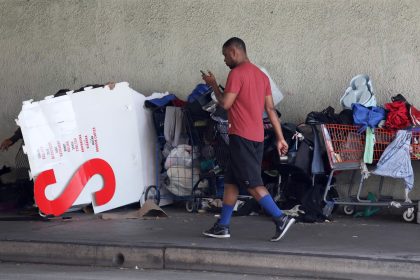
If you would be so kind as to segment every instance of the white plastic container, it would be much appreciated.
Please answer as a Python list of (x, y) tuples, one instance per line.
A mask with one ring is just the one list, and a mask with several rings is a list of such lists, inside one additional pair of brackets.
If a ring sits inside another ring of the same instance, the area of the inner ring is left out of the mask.
[(39, 175), (48, 170), (53, 170), (57, 182), (46, 187), (44, 196), (50, 201), (64, 199), (63, 192), (73, 176), (84, 176), (81, 167), (88, 161), (96, 158), (104, 160), (111, 167), (115, 177), (115, 189), (110, 200), (99, 206), (92, 195), (102, 189), (104, 183), (100, 174), (92, 176), (71, 206), (84, 205), (92, 202), (95, 214), (101, 212), (139, 201), (144, 189), (148, 186), (156, 184), (155, 179), (155, 146), (156, 140), (151, 113), (144, 108), (145, 96), (131, 89), (126, 82), (116, 84), (114, 89), (102, 88), (88, 89), (82, 92), (47, 99), (37, 102), (24, 102), (23, 106), (18, 118), (18, 123), (21, 128), (30, 165), (30, 172), (36, 181)]

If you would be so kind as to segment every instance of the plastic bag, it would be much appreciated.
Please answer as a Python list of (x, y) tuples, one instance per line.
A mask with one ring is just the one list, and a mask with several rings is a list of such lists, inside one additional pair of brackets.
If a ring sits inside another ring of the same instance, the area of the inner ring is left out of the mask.
[(272, 93), (273, 100), (274, 106), (277, 106), (282, 100), (284, 96), (280, 90), (277, 85), (271, 77), (268, 72), (264, 67), (258, 66), (261, 71), (269, 78), (270, 85)]
[(198, 159), (199, 155), (198, 151), (195, 148), (194, 151), (190, 145), (182, 144), (175, 147), (177, 148), (172, 149), (170, 153), (165, 162), (165, 169), (169, 169), (169, 168), (174, 166), (187, 167), (191, 167), (193, 159)]

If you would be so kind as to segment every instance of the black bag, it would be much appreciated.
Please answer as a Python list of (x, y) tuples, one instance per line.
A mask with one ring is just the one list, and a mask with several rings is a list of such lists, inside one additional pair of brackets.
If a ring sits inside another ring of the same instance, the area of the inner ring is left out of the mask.
[(17, 180), (16, 182), (8, 184), (0, 184), (0, 210), (8, 210), (20, 208), (26, 205), (31, 205), (34, 201), (33, 199), (34, 195), (33, 190), (34, 186), (32, 181), (26, 180)]
[(311, 179), (308, 175), (303, 173), (298, 169), (292, 170), (292, 166), (288, 165), (282, 171), (281, 191), (280, 200), (278, 203), (281, 209), (290, 209), (297, 205), (302, 205), (302, 202), (307, 192), (312, 188), (312, 184)]
[[(326, 204), (323, 199), (323, 197), (328, 179), (329, 176), (325, 175), (320, 175), (315, 177), (315, 185), (310, 188), (305, 194), (302, 200), (302, 209), (306, 212), (301, 218), (300, 216), (302, 222), (323, 222), (329, 218), (324, 215), (323, 211)], [(331, 187), (327, 195), (327, 200), (331, 201), (338, 197), (338, 193), (335, 188)], [(335, 205), (332, 211), (333, 212), (338, 208)], [(335, 178), (333, 178), (332, 184), (336, 183), (335, 182)]]
[(311, 168), (313, 159), (314, 145), (314, 131), (311, 125), (302, 124), (296, 127), (296, 132), (301, 133), (304, 138), (302, 141), (293, 140), (293, 144), (289, 144), (288, 159), (287, 164), (292, 165), (302, 170), (306, 177), (311, 175)]
[[(4, 165), (2, 168), (1, 170), (0, 168), (0, 176), (2, 176), (2, 175), (10, 172), (11, 170), (11, 168), (7, 166)], [(0, 177), (0, 181), (1, 183), (1, 179)]]
[(407, 102), (406, 98), (402, 95), (401, 94), (397, 94), (399, 95), (394, 96), (391, 98), (392, 102), (403, 101), (403, 102)]
[(305, 123), (308, 124), (316, 124), (335, 123), (340, 123), (340, 119), (339, 119), (338, 115), (335, 114), (335, 109), (330, 106), (320, 112), (316, 112), (314, 111), (309, 113), (306, 118)]
[(350, 109), (344, 109), (339, 113), (338, 117), (340, 121), (340, 125), (341, 124), (353, 125), (354, 124), (353, 115), (353, 111)]
[(213, 92), (212, 89), (208, 89), (210, 90), (198, 94), (197, 93), (193, 99), (189, 97), (188, 101), (185, 106), (193, 120), (200, 120), (207, 119), (210, 117), (210, 113), (204, 110), (203, 107), (207, 104), (212, 101), (211, 93)]
[(166, 113), (166, 107), (157, 107), (157, 108), (153, 110), (152, 114), (154, 126), (158, 140), (162, 148), (165, 143), (164, 130), (165, 115)]
[(302, 222), (324, 222), (327, 218), (323, 213), (324, 202), (322, 195), (322, 186), (319, 184), (315, 184), (305, 195), (302, 200), (302, 208), (305, 213), (302, 218)]
[(251, 214), (253, 212), (259, 213), (261, 210), (261, 208), (259, 204), (255, 198), (251, 198), (246, 200), (245, 201), (242, 205), (238, 207), (238, 210), (233, 214), (236, 216), (247, 216)]

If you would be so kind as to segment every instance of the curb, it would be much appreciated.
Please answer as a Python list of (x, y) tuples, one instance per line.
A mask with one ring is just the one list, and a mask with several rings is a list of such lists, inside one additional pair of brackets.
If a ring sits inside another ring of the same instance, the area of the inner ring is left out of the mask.
[(103, 266), (108, 267), (112, 266), (121, 267), (138, 267), (154, 269), (162, 269), (164, 266), (164, 250), (160, 247), (136, 247), (108, 245), (75, 244), (71, 243), (36, 242), (26, 241), (0, 241), (0, 261), (39, 263), (49, 264), (68, 265), (93, 266)]
[(260, 251), (232, 250), (167, 246), (127, 246), (80, 244), (47, 242), (15, 241), (0, 241), (0, 261), (36, 263), (66, 265), (139, 268), (149, 269), (198, 270), (237, 273), (244, 273), (270, 275), (283, 275), (292, 273), (296, 275), (312, 275), (316, 274), (340, 276), (359, 275), (396, 278), (417, 279), (420, 274), (420, 261), (407, 261), (361, 257), (287, 253), (281, 252), (277, 253)]
[(181, 248), (167, 248), (165, 255), (165, 267), (168, 269), (183, 269), (204, 270), (226, 272), (248, 273), (272, 275), (287, 275), (287, 272), (296, 275), (328, 275), (337, 277), (337, 275), (343, 276), (358, 275), (381, 277), (417, 279), (420, 274), (420, 262), (355, 257), (347, 256), (321, 255), (301, 254), (291, 253), (253, 252), (239, 251)]

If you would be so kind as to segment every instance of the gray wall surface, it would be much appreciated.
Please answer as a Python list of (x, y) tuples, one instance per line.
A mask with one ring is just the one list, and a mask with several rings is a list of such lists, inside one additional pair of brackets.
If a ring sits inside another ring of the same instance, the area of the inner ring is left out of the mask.
[[(330, 105), (341, 111), (339, 100), (354, 75), (364, 73), (370, 75), (380, 104), (390, 101), (391, 96), (401, 93), (413, 104), (420, 108), (420, 98), (418, 92), (420, 88), (420, 1), (374, 0), (230, 0), (161, 0), (0, 0), (0, 96), (1, 100), (0, 139), (10, 136), (16, 128), (14, 121), (20, 111), (22, 101), (32, 99), (38, 100), (63, 88), (75, 89), (90, 83), (103, 83), (109, 81), (128, 81), (133, 89), (145, 94), (169, 91), (182, 98), (186, 97), (201, 79), (199, 69), (212, 70), (221, 84), (225, 82), (228, 69), (223, 62), (221, 46), (230, 36), (242, 37), (247, 44), (249, 56), (254, 63), (265, 66), (286, 96), (280, 106), (284, 122), (302, 122), (309, 111), (319, 111)], [(0, 163), (12, 165), (17, 147), (2, 155)]]

